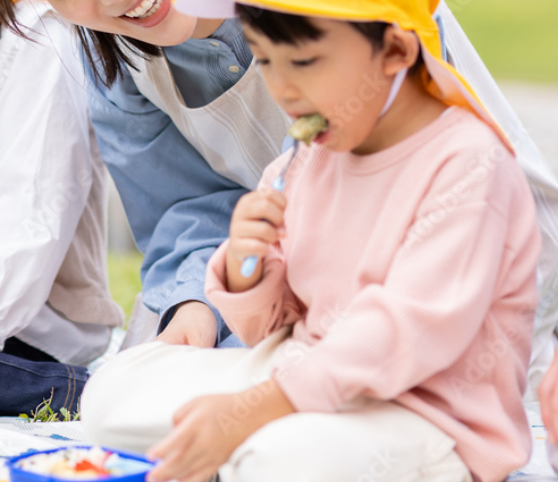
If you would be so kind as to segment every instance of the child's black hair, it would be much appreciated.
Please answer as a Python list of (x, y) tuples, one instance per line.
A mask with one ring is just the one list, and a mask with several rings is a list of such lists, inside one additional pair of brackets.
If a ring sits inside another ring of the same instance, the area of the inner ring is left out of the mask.
[[(309, 18), (301, 16), (277, 12), (244, 5), (236, 3), (236, 11), (242, 22), (248, 25), (255, 30), (269, 38), (273, 43), (284, 43), (294, 45), (301, 42), (312, 40), (319, 40), (325, 33), (314, 25)], [(371, 22), (361, 23), (351, 22), (351, 25), (365, 36), (372, 44), (376, 48), (383, 48), (384, 33), (389, 24), (381, 22)]]
[[(236, 3), (236, 11), (242, 22), (270, 39), (273, 43), (283, 43), (293, 45), (307, 41), (318, 40), (324, 35), (323, 31), (313, 24), (310, 18), (302, 16), (289, 14), (243, 5)], [(372, 45), (374, 49), (382, 49), (384, 45), (384, 36), (389, 24), (384, 22), (347, 22), (364, 36)], [(415, 64), (410, 70), (411, 75), (417, 73), (423, 64), (422, 55), (419, 50), (419, 55)]]

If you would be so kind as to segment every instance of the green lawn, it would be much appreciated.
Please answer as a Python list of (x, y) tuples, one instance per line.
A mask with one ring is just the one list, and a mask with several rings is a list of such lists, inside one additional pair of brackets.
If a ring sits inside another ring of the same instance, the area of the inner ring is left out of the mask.
[(495, 78), (558, 83), (558, 0), (446, 0), (455, 15)]
[(125, 253), (110, 252), (108, 258), (108, 265), (109, 283), (111, 294), (116, 301), (124, 310), (128, 320), (131, 313), (136, 295), (141, 291), (141, 284), (139, 274), (143, 257), (139, 252)]

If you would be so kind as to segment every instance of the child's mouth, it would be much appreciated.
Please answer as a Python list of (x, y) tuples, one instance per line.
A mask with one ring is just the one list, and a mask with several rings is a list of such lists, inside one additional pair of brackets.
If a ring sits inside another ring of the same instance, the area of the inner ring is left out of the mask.
[(325, 143), (327, 141), (329, 134), (329, 127), (328, 125), (328, 129), (318, 134), (313, 141), (314, 143), (321, 144)]

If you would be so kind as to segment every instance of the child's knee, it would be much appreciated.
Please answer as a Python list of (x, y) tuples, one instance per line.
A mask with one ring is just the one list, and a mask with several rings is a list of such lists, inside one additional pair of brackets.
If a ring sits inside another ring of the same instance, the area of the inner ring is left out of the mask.
[(119, 354), (91, 376), (85, 387), (81, 400), (80, 409), (84, 430), (89, 440), (102, 445), (142, 452), (169, 432), (171, 428), (172, 411), (159, 407), (157, 403), (157, 392), (149, 381), (155, 375), (145, 368), (149, 352), (154, 348), (152, 344), (137, 347)]
[[(445, 460), (453, 453), (454, 441), (430, 423), (413, 413), (392, 404), (381, 403), (375, 408), (359, 413), (330, 414), (298, 413), (270, 423), (255, 433), (233, 453), (229, 461), (220, 471), (223, 482), (255, 482), (263, 480), (270, 482), (337, 482), (345, 480), (359, 482), (369, 482), (380, 479), (386, 482), (414, 482), (419, 480), (457, 482), (468, 480), (468, 470), (461, 461), (457, 470)], [(383, 417), (390, 419), (391, 423), (385, 423)], [(424, 478), (419, 474), (430, 474)]]
[[(294, 414), (270, 423), (255, 433), (233, 453), (228, 463), (221, 468), (220, 473), (223, 482), (259, 482), (263, 480), (267, 482), (339, 482), (339, 480), (352, 480), (347, 478), (349, 473), (359, 473), (364, 467), (359, 467), (349, 453), (352, 449), (350, 441), (345, 445), (347, 454), (337, 441), (330, 444), (319, 426), (323, 423), (328, 426), (327, 416), (316, 414)], [(336, 433), (331, 433), (329, 437), (335, 437)]]

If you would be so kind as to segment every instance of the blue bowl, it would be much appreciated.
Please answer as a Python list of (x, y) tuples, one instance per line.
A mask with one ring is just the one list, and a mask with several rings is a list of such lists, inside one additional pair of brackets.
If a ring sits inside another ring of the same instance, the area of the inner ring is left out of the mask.
[(146, 474), (153, 468), (155, 464), (144, 457), (138, 454), (120, 451), (101, 447), (104, 451), (117, 454), (123, 462), (122, 467), (118, 467), (124, 473), (104, 476), (93, 478), (74, 478), (60, 477), (49, 474), (42, 474), (31, 472), (20, 467), (20, 462), (25, 459), (31, 457), (41, 454), (45, 454), (74, 449), (90, 449), (94, 446), (75, 446), (73, 447), (65, 447), (44, 451), (33, 452), (11, 458), (7, 463), (10, 476), (10, 482), (98, 482), (102, 481), (109, 482), (144, 482)]

